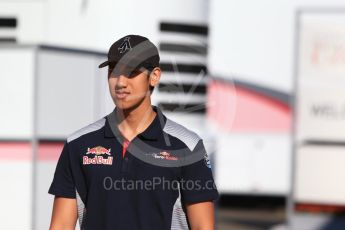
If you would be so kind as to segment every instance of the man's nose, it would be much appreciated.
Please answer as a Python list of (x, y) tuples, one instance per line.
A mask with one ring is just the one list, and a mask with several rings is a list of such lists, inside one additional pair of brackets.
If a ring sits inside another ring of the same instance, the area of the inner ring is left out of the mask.
[(116, 85), (117, 87), (121, 87), (122, 88), (127, 86), (127, 80), (128, 80), (126, 76), (122, 74), (117, 77), (117, 81)]

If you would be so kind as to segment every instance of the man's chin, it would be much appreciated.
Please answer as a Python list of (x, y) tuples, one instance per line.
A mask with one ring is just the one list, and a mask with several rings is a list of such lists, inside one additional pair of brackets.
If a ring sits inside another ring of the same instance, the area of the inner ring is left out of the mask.
[(122, 102), (119, 102), (115, 103), (115, 104), (118, 109), (125, 110), (130, 110), (134, 108), (135, 106), (135, 104), (131, 103)]
[(129, 110), (127, 111), (133, 110), (140, 106), (144, 101), (145, 98), (140, 99), (142, 100), (130, 100), (126, 101), (120, 100), (115, 100), (115, 104), (118, 109), (125, 110)]
[(118, 109), (125, 110), (130, 108), (132, 106), (127, 105), (129, 104), (121, 103), (115, 103), (115, 104)]

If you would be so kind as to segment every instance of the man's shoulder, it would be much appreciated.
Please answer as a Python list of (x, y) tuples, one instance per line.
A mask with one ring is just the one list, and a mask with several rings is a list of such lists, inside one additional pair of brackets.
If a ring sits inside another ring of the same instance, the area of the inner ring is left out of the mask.
[(195, 147), (201, 139), (201, 138), (198, 134), (191, 130), (187, 128), (183, 125), (179, 123), (168, 118), (167, 117), (166, 122), (163, 131), (169, 135), (170, 135), (176, 138), (180, 141), (184, 143), (190, 150), (191, 151), (193, 151)]
[(106, 118), (104, 117), (94, 122), (79, 129), (69, 135), (68, 134), (67, 141), (68, 143), (80, 138), (88, 134), (92, 134), (101, 129), (105, 126)]

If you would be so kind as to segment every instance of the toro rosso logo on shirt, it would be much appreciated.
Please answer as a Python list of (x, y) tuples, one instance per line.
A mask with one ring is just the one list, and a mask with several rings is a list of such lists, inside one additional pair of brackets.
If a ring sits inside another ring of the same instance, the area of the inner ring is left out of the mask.
[(171, 156), (171, 154), (167, 152), (163, 151), (163, 152), (158, 153), (160, 154), (154, 153), (151, 155), (156, 159), (172, 160), (176, 161), (177, 159), (178, 161), (178, 158), (173, 156)]
[[(101, 146), (97, 146), (92, 148), (87, 148), (87, 150), (86, 154), (89, 155), (94, 155), (94, 157), (84, 156), (83, 157), (83, 165), (96, 164), (112, 165), (113, 159), (113, 158), (110, 153), (111, 149), (107, 149)], [(104, 155), (107, 155), (107, 158), (104, 158)]]

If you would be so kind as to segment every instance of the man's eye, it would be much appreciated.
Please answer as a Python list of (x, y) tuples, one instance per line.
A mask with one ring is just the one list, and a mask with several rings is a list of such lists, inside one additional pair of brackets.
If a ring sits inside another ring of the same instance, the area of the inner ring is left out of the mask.
[(140, 74), (141, 72), (137, 70), (133, 70), (135, 71), (131, 71), (129, 75), (129, 77), (134, 77)]

